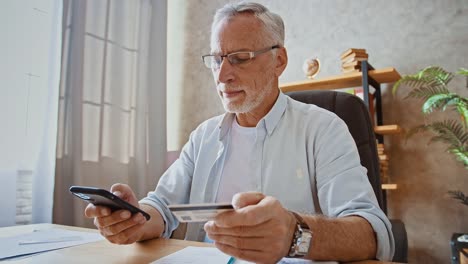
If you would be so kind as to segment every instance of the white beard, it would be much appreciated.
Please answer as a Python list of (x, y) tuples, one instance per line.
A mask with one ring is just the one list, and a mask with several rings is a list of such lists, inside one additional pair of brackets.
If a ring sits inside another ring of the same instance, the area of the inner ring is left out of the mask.
[[(234, 103), (224, 99), (225, 98), (221, 98), (222, 103), (225, 110), (226, 111), (230, 113), (247, 113), (258, 107), (265, 99), (270, 89), (269, 87), (272, 85), (273, 80), (270, 80), (267, 85), (256, 94), (245, 97), (245, 100), (241, 103)], [(237, 90), (246, 90), (245, 87), (235, 87), (240, 89), (234, 89)]]

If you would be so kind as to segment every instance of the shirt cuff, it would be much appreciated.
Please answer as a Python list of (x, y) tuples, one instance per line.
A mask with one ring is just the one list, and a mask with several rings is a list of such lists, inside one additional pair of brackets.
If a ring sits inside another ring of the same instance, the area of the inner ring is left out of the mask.
[(356, 215), (362, 217), (368, 221), (371, 225), (376, 235), (377, 241), (377, 246), (376, 259), (383, 261), (391, 261), (394, 255), (395, 247), (391, 224), (388, 220), (384, 220), (373, 214), (361, 211), (357, 211), (346, 215), (340, 215), (343, 216), (349, 216)]
[(162, 235), (163, 238), (171, 238), (169, 237), (173, 234), (172, 233), (177, 227), (179, 223), (177, 219), (173, 217), (172, 218), (172, 214), (168, 208), (162, 204), (162, 203), (157, 197), (153, 198), (145, 197), (147, 198), (144, 198), (139, 201), (141, 204), (145, 204), (153, 207), (160, 213), (163, 218), (164, 222), (164, 231)]

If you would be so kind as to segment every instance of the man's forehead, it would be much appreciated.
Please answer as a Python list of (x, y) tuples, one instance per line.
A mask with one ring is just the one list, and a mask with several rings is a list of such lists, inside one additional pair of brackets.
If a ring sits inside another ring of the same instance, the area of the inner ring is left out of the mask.
[(225, 54), (240, 51), (251, 51), (255, 49), (257, 45), (256, 44), (257, 42), (252, 39), (248, 40), (242, 39), (227, 40), (213, 39), (211, 42), (211, 53), (216, 54)]
[(213, 29), (210, 44), (212, 53), (227, 53), (244, 50), (253, 50), (257, 44), (262, 41), (262, 34), (258, 34), (263, 30), (263, 26), (259, 20), (254, 16), (249, 14), (245, 15), (241, 14), (242, 15), (237, 15), (228, 19), (224, 19), (217, 23)]

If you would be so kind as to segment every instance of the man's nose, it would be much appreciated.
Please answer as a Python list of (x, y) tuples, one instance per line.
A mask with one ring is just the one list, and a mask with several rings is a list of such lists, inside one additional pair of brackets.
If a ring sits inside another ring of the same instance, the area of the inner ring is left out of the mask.
[(217, 72), (217, 81), (221, 83), (229, 83), (233, 81), (234, 79), (234, 68), (233, 66), (226, 57), (222, 60), (222, 61)]

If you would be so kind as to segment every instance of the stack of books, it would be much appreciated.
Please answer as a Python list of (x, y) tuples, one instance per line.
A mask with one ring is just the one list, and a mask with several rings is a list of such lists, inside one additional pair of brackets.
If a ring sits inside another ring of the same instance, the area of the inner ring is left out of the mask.
[(368, 58), (368, 54), (367, 54), (365, 49), (350, 48), (341, 54), (341, 64), (342, 72), (345, 73), (360, 72), (361, 70), (361, 61), (369, 59)]
[(382, 184), (391, 182), (389, 180), (388, 170), (389, 166), (389, 158), (388, 154), (385, 153), (384, 144), (378, 143), (377, 146), (378, 155), (379, 159), (380, 170), (381, 178), (381, 182)]

